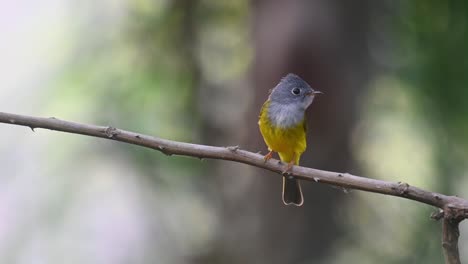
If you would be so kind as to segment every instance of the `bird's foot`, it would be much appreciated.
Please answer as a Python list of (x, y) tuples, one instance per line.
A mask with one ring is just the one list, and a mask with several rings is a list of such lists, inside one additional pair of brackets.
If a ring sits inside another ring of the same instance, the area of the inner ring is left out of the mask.
[(292, 161), (288, 163), (285, 169), (286, 170), (283, 170), (282, 174), (285, 175), (291, 174), (290, 173), (292, 168), (294, 164), (294, 161)]
[(273, 151), (270, 151), (269, 153), (264, 156), (264, 162), (266, 162), (271, 159), (273, 155)]

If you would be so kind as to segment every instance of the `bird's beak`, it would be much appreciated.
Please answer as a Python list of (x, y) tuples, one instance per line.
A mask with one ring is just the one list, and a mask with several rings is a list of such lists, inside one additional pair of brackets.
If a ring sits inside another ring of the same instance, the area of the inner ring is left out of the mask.
[(312, 95), (315, 96), (317, 94), (323, 94), (323, 92), (319, 91), (313, 91), (306, 94), (310, 96)]

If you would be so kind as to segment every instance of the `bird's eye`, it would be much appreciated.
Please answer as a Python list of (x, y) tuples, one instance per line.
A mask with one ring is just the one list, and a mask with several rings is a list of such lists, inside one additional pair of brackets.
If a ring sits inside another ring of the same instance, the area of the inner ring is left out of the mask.
[(297, 88), (293, 88), (291, 91), (293, 95), (299, 95), (300, 93), (300, 89), (296, 87)]

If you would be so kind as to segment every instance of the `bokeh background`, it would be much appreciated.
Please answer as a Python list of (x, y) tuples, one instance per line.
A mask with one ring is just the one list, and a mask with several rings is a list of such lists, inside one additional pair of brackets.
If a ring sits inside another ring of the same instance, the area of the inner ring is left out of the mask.
[[(111, 126), (175, 140), (220, 146), (239, 145), (242, 149), (267, 152), (256, 125), (259, 110), (269, 91), (286, 73), (295, 72), (323, 93), (308, 110), (309, 146), (301, 165), (401, 182), (439, 192), (468, 198), (468, 2), (451, 0), (378, 1), (300, 0), (296, 1), (118, 0), (91, 1), (51, 0), (1, 0), (0, 5), (0, 111), (62, 119)], [(229, 162), (163, 156), (158, 152), (111, 141), (24, 127), (0, 125), (0, 263), (337, 263), (443, 263), (440, 224), (428, 218), (434, 208), (402, 199), (303, 182), (306, 203), (300, 208), (283, 206), (280, 196), (281, 178), (263, 170)], [(468, 261), (468, 230), (462, 222), (460, 246), (462, 260)]]

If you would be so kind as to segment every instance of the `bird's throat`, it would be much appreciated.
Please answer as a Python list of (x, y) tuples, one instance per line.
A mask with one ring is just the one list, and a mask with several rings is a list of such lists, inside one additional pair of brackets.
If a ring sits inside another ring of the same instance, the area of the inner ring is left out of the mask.
[(268, 106), (268, 110), (267, 112), (269, 120), (273, 126), (278, 127), (287, 128), (294, 127), (303, 122), (305, 114), (305, 109), (297, 105), (287, 104), (281, 104), (270, 102)]

